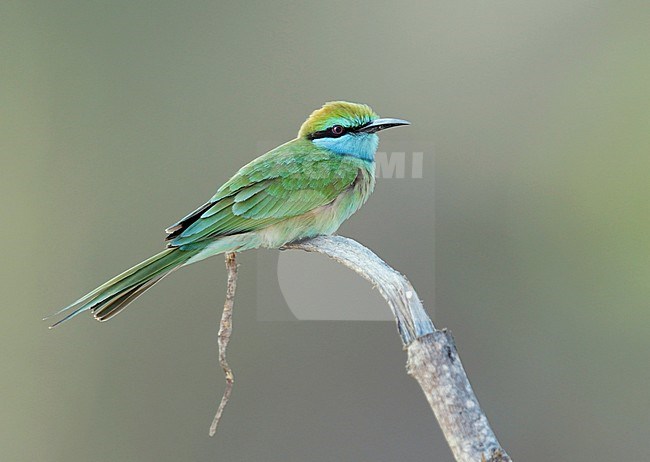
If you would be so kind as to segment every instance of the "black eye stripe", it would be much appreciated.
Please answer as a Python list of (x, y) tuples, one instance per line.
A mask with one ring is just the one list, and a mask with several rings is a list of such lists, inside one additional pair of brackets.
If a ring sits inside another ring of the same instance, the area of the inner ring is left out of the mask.
[(310, 134), (308, 138), (312, 140), (322, 138), (337, 138), (342, 136), (348, 133), (348, 129), (342, 126), (343, 130), (337, 134), (333, 132), (333, 127), (341, 127), (340, 125), (336, 125), (325, 130), (318, 131)]
[[(370, 124), (372, 122), (368, 122), (356, 127), (345, 127), (338, 125), (336, 125), (327, 129), (315, 132), (307, 136), (311, 140), (322, 138), (338, 138), (346, 134), (350, 133), (354, 133), (358, 130)], [(334, 127), (339, 127), (343, 128), (342, 132), (337, 134), (332, 131)]]

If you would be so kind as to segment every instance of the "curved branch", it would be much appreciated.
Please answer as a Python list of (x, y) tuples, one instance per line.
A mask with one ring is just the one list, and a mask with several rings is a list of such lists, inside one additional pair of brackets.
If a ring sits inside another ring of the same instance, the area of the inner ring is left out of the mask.
[(377, 288), (392, 310), (403, 345), (408, 353), (407, 370), (419, 383), (436, 417), (457, 462), (511, 462), (510, 458), (500, 445), (479, 405), (460, 360), (451, 334), (446, 330), (437, 330), (431, 321), (413, 287), (405, 277), (388, 265), (371, 251), (354, 240), (340, 236), (321, 236), (286, 245), (283, 249), (296, 249), (323, 254), (360, 274)]

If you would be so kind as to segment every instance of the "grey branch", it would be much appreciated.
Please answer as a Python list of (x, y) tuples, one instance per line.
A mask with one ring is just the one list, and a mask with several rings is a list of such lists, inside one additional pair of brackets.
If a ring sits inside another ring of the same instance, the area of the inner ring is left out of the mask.
[(392, 268), (371, 251), (354, 240), (340, 236), (322, 236), (286, 245), (285, 249), (297, 249), (323, 254), (355, 271), (373, 284), (389, 304), (395, 318), (399, 334), (408, 353), (407, 372), (418, 381), (436, 417), (457, 462), (511, 462), (510, 458), (500, 445), (479, 405), (460, 360), (451, 334), (446, 330), (437, 330), (426, 313), (422, 303), (409, 281), (401, 274)]
[(232, 313), (235, 297), (237, 277), (237, 266), (235, 253), (226, 253), (225, 258), (226, 266), (228, 273), (226, 298), (222, 314), (218, 335), (219, 361), (225, 375), (226, 381), (226, 386), (220, 403), (209, 430), (209, 435), (214, 436), (217, 430), (218, 425), (226, 405), (230, 397), (234, 381), (232, 370), (227, 362), (226, 353), (227, 346), (232, 332)]

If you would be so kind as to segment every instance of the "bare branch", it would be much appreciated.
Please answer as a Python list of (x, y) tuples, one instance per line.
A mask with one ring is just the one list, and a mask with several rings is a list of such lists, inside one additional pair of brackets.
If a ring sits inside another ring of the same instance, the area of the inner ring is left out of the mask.
[(237, 271), (236, 254), (231, 252), (225, 254), (225, 261), (228, 272), (227, 287), (226, 297), (225, 301), (218, 334), (219, 360), (221, 366), (224, 372), (226, 380), (226, 386), (221, 401), (209, 430), (209, 435), (214, 436), (223, 412), (232, 392), (234, 377), (226, 357), (226, 351), (232, 331), (232, 313), (236, 289), (237, 275)]
[(401, 274), (388, 265), (375, 254), (364, 246), (353, 240), (342, 236), (321, 236), (286, 245), (285, 249), (299, 249), (323, 254), (353, 270), (371, 283), (380, 293), (389, 305), (396, 321), (398, 329), (404, 348), (416, 339), (435, 330), (434, 326), (427, 314), (411, 283)]
[(500, 445), (479, 405), (460, 360), (451, 334), (445, 330), (437, 330), (427, 315), (423, 305), (409, 281), (401, 274), (388, 265), (370, 250), (353, 240), (340, 236), (321, 236), (284, 246), (288, 249), (299, 249), (323, 254), (355, 271), (373, 284), (388, 303), (393, 313), (402, 342), (408, 353), (407, 372), (418, 381), (436, 417), (457, 462), (511, 462), (510, 458)]

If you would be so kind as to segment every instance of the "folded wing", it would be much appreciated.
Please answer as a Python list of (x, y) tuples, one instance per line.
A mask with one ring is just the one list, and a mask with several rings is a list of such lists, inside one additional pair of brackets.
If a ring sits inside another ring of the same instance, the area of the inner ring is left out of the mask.
[(167, 229), (168, 235), (166, 239), (169, 247), (179, 247), (224, 236), (260, 230), (288, 218), (298, 216), (316, 208), (331, 203), (340, 194), (353, 184), (358, 173), (358, 160), (344, 156), (335, 156), (319, 150), (305, 150), (297, 153), (296, 148), (283, 145), (248, 164), (218, 190), (211, 200)]

